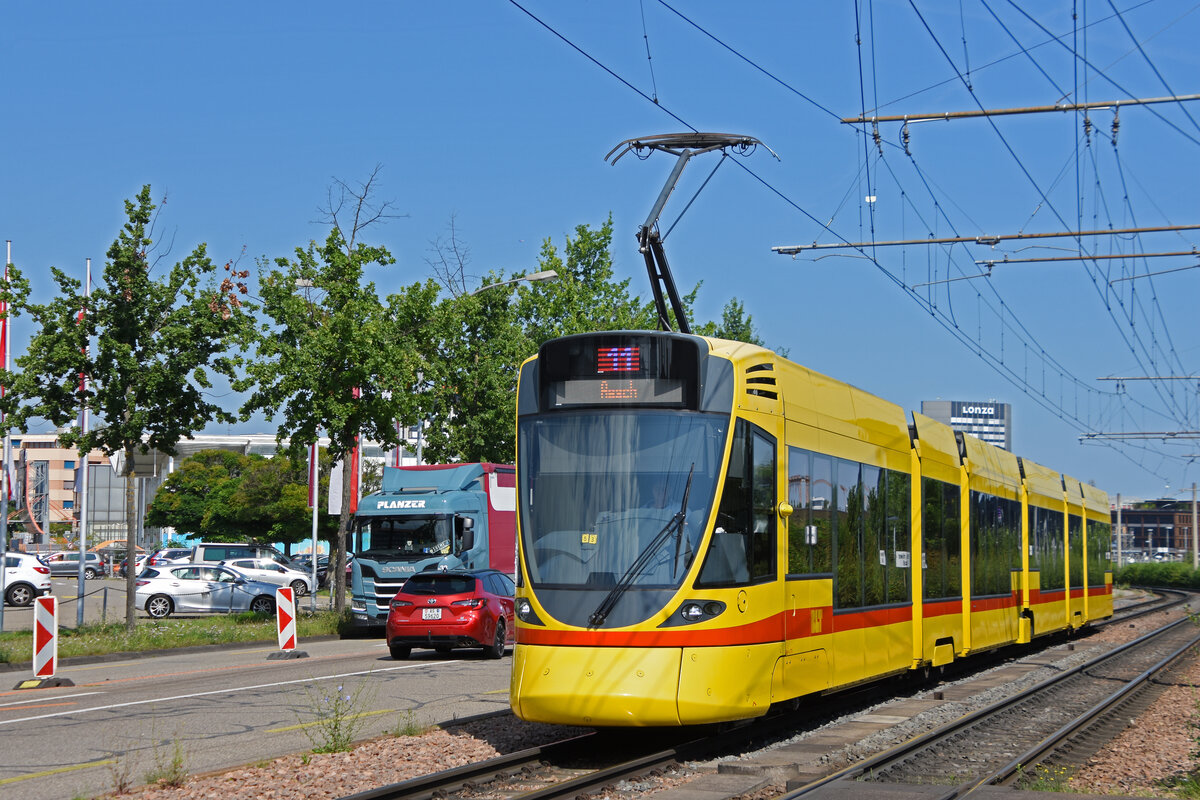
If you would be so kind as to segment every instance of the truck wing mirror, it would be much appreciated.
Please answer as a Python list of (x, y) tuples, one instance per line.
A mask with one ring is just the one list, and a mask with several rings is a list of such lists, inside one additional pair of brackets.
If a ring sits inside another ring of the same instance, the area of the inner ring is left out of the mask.
[(463, 519), (463, 529), (460, 544), (460, 553), (472, 549), (474, 545), (474, 519), (467, 517)]

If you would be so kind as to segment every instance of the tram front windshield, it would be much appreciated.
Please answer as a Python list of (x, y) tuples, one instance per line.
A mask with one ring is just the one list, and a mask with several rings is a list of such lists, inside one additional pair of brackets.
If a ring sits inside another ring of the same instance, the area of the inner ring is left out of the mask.
[(522, 549), (532, 583), (540, 586), (606, 588), (626, 579), (632, 587), (677, 587), (695, 558), (711, 510), (725, 446), (729, 417), (721, 414), (638, 409), (622, 411), (554, 413), (520, 418), (518, 429), (518, 468)]

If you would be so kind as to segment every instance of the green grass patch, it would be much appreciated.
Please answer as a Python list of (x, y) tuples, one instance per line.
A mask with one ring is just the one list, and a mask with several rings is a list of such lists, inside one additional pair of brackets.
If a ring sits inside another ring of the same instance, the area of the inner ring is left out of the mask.
[[(199, 645), (276, 640), (275, 616), (244, 612), (234, 614), (196, 618), (176, 617), (161, 620), (139, 619), (134, 630), (130, 633), (123, 623), (85, 625), (77, 629), (60, 628), (58, 644), (59, 659), (81, 656), (168, 649)], [(338, 634), (341, 619), (335, 612), (326, 611), (313, 614), (302, 612), (297, 616), (297, 635), (300, 641), (307, 637)], [(32, 631), (16, 631), (0, 633), (0, 663), (27, 662), (32, 660)]]

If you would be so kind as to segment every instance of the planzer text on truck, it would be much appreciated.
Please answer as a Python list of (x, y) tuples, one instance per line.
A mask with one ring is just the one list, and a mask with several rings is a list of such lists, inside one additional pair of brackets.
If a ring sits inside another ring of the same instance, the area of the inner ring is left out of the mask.
[(351, 550), (356, 554), (351, 564), (351, 611), (355, 625), (382, 628), (386, 623), (391, 599), (411, 574), (429, 570), (494, 568), (511, 576), (515, 575), (515, 471), (513, 466), (485, 463), (384, 467), (381, 490), (360, 499), (355, 517)]

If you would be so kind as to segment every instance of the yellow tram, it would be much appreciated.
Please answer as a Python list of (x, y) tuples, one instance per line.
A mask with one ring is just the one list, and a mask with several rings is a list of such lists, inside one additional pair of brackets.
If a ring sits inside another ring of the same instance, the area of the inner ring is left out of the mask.
[(521, 367), (517, 405), (518, 543), (517, 638), (510, 694), (514, 713), (527, 720), (601, 726), (671, 726), (753, 718), (780, 701), (953, 662), (972, 653), (1079, 626), (1112, 614), (1109, 509), (1105, 493), (778, 356), (758, 346), (677, 333), (630, 331), (584, 334), (549, 341)]

